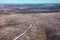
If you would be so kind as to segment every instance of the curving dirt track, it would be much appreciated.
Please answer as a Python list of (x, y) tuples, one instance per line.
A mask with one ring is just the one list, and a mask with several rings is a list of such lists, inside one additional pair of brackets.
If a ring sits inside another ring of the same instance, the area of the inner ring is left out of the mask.
[[(47, 13), (33, 14), (16, 14), (8, 15), (0, 16), (0, 40), (13, 40), (14, 39), (26, 30), (33, 21), (34, 20), (37, 19), (36, 20), (34, 24), (30, 30), (28, 31), (24, 37), (19, 38), (19, 40), (60, 40), (60, 12), (56, 13)], [(35, 18), (35, 19), (34, 19), (34, 18)]]

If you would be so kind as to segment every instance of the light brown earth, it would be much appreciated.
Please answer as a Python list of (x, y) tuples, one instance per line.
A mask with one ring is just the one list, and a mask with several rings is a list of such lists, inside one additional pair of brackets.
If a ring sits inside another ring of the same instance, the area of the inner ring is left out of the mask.
[(0, 40), (13, 40), (14, 39), (26, 30), (33, 21), (34, 20), (36, 20), (31, 29), (27, 32), (25, 36), (20, 39), (19, 37), (19, 40), (60, 40), (60, 12), (57, 13), (46, 13), (32, 14), (18, 14), (6, 15), (2, 16), (4, 15), (1, 16), (0, 14)]

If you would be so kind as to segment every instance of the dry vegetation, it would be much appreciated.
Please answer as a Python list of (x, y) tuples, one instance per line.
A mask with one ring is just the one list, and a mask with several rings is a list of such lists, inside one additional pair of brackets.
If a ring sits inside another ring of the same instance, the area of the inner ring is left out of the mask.
[[(58, 13), (47, 13), (33, 14), (18, 14), (6, 15), (2, 16), (4, 15), (0, 15), (0, 40), (12, 40), (25, 31), (29, 26), (32, 22), (33, 20), (37, 19), (36, 20), (34, 24), (30, 30), (29, 29), (29, 33), (28, 31), (25, 36), (20, 39), (20, 38), (18, 39), (23, 40), (60, 40), (60, 12)], [(34, 19), (34, 18), (35, 18), (36, 19)]]

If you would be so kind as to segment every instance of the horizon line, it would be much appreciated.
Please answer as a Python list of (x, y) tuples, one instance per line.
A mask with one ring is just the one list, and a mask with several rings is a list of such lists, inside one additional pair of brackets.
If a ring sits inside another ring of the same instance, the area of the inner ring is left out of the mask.
[(60, 3), (0, 3), (1, 4), (60, 4)]

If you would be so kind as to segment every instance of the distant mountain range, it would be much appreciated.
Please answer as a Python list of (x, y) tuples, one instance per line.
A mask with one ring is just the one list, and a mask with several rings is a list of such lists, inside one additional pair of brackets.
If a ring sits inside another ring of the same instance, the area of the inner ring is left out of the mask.
[[(41, 13), (54, 12), (60, 12), (60, 4), (55, 4), (49, 3), (51, 4), (0, 4), (0, 12), (4, 12), (2, 13), (8, 12), (8, 14), (11, 13), (24, 13), (22, 14), (29, 13)], [(8, 9), (8, 10), (7, 11), (7, 9)]]
[(0, 4), (0, 6), (11, 7), (18, 7), (23, 6), (34, 7), (48, 7), (46, 6), (51, 7), (56, 7), (60, 8), (60, 4), (54, 4), (50, 3), (52, 4)]

